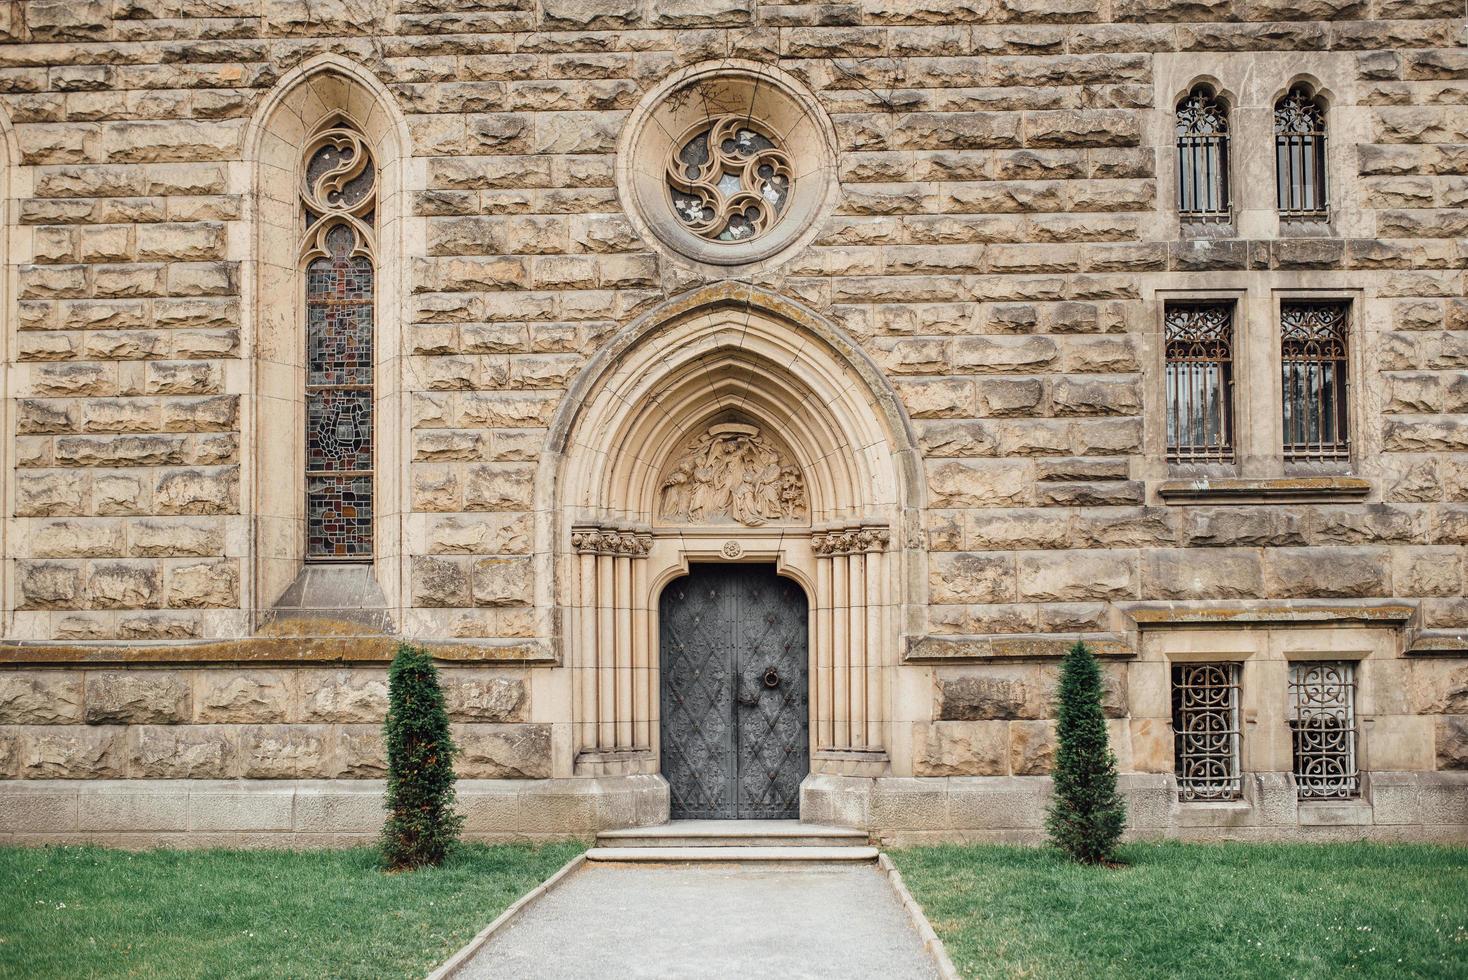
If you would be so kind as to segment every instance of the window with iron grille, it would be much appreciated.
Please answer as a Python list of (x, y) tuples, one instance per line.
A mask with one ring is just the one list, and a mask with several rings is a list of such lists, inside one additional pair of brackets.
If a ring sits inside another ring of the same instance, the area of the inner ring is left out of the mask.
[(1350, 456), (1348, 410), (1348, 344), (1349, 304), (1342, 302), (1293, 302), (1281, 304), (1283, 455), (1289, 461), (1347, 460)]
[(1177, 174), (1177, 198), (1179, 214), (1187, 221), (1227, 221), (1231, 214), (1229, 159), (1228, 104), (1207, 85), (1198, 85), (1176, 106)]
[(306, 440), (306, 556), (308, 560), (368, 561), (373, 553), (374, 473), (374, 339), (376, 170), (366, 141), (354, 128), (340, 122), (316, 134), (305, 146), (299, 192), (306, 227), (301, 256), (305, 278)]
[(1326, 116), (1323, 102), (1304, 85), (1292, 88), (1275, 106), (1277, 204), (1282, 217), (1297, 220), (1325, 220), (1328, 216), (1328, 200), (1326, 154)]
[(1181, 303), (1167, 305), (1164, 318), (1166, 407), (1167, 413), (1167, 452), (1169, 462), (1230, 462), (1234, 459), (1233, 434), (1233, 303)]
[(1359, 775), (1356, 763), (1356, 731), (1354, 710), (1355, 666), (1352, 662), (1297, 662), (1290, 665), (1289, 683), (1294, 775), (1300, 799), (1344, 799), (1356, 796), (1359, 788)]
[(1174, 664), (1172, 670), (1172, 721), (1174, 733), (1175, 772), (1181, 801), (1227, 800), (1237, 798), (1241, 793), (1239, 691), (1239, 663)]

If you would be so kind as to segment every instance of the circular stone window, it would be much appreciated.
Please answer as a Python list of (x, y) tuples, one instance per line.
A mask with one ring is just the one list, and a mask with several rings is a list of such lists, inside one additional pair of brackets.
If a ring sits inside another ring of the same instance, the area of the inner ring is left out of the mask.
[(688, 68), (649, 93), (631, 117), (620, 141), (617, 168), (619, 188), (629, 216), (639, 233), (668, 253), (719, 274), (740, 273), (781, 260), (813, 239), (836, 197), (834, 133), (816, 101), (783, 72), (766, 66), (728, 61)]

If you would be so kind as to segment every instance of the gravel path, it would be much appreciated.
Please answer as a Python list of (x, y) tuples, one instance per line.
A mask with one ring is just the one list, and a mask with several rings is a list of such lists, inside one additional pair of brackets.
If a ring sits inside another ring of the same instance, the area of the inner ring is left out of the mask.
[(587, 865), (535, 904), (468, 963), (459, 977), (546, 980), (550, 978), (779, 977), (785, 980), (801, 978), (934, 978), (937, 973), (884, 876), (874, 866), (650, 865)]

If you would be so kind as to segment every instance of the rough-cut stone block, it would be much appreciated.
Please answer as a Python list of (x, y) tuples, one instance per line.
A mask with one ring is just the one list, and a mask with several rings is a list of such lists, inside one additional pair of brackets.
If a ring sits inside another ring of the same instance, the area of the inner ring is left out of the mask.
[(383, 776), (387, 771), (386, 751), (381, 725), (336, 725), (336, 761), (337, 775), (350, 778), (369, 778)]
[(82, 676), (79, 672), (36, 670), (0, 672), (0, 724), (23, 725), (63, 725), (80, 723), (82, 719)]
[(441, 670), (440, 677), (448, 712), (453, 720), (509, 723), (526, 721), (528, 712), (528, 692), (525, 680), (522, 676), (502, 671), (474, 669), (449, 668)]
[(1278, 548), (1265, 551), (1265, 579), (1268, 595), (1276, 597), (1354, 597), (1387, 596), (1391, 594), (1390, 555), (1384, 548)]
[(475, 562), (471, 570), (472, 596), (474, 604), (478, 606), (514, 606), (530, 604), (533, 598), (533, 572), (529, 558), (485, 558)]
[(359, 669), (305, 670), (301, 676), (301, 693), (300, 722), (382, 723), (386, 715), (388, 690), (385, 672)]
[(199, 671), (195, 677), (195, 721), (211, 723), (278, 723), (288, 721), (293, 709), (292, 675), (284, 671), (223, 669)]
[(1018, 560), (1018, 586), (1020, 599), (1052, 601), (1137, 598), (1139, 585), (1136, 553), (1128, 551), (1105, 552), (1041, 552), (1021, 554)]
[(961, 673), (940, 675), (936, 683), (935, 718), (942, 720), (998, 720), (1047, 718), (1052, 714), (1051, 701), (1057, 674), (1053, 667), (1035, 665), (997, 666), (978, 668)]
[(276, 779), (318, 778), (332, 775), (330, 760), (330, 731), (327, 725), (246, 725), (239, 729), (241, 775), (245, 778)]
[(1008, 724), (1000, 721), (940, 721), (918, 726), (914, 734), (914, 754), (913, 773), (918, 776), (1003, 775), (1008, 773)]
[(173, 671), (145, 670), (89, 671), (85, 678), (85, 720), (87, 724), (174, 724), (188, 722), (191, 717), (191, 690), (186, 675)]
[(537, 779), (550, 777), (551, 771), (550, 725), (541, 724), (496, 725), (491, 724), (467, 724), (453, 726), (454, 737), (461, 751), (455, 767), (463, 778)]
[(132, 774), (144, 778), (193, 778), (216, 779), (229, 778), (235, 775), (237, 750), (236, 735), (232, 728), (203, 725), (135, 725), (128, 728), (129, 758)]
[(1468, 770), (1468, 715), (1444, 715), (1437, 718), (1435, 728), (1435, 751), (1438, 768), (1444, 770)]
[(1056, 745), (1055, 740), (1054, 723), (1049, 721), (1015, 721), (1009, 725), (1009, 748), (1010, 770), (1016, 776), (1048, 775), (1052, 769)]
[(20, 742), (17, 765), (21, 779), (88, 779), (122, 777), (125, 773), (126, 755), (124, 743), (126, 729), (119, 726), (96, 727), (74, 726), (47, 726), (19, 728)]

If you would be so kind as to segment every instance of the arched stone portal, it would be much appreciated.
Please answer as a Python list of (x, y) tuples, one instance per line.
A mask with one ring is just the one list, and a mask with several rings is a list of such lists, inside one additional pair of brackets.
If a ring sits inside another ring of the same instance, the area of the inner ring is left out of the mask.
[(693, 562), (773, 562), (782, 575), (800, 582), (810, 599), (811, 758), (813, 772), (878, 775), (888, 771), (892, 683), (901, 637), (920, 628), (925, 580), (920, 541), (921, 472), (908, 421), (876, 368), (856, 346), (810, 310), (744, 284), (725, 284), (694, 292), (624, 330), (594, 359), (570, 393), (554, 426), (539, 489), (541, 550), (553, 564), (539, 601), (554, 614), (563, 660), (573, 674), (574, 770), (587, 775), (658, 772), (658, 595)]

